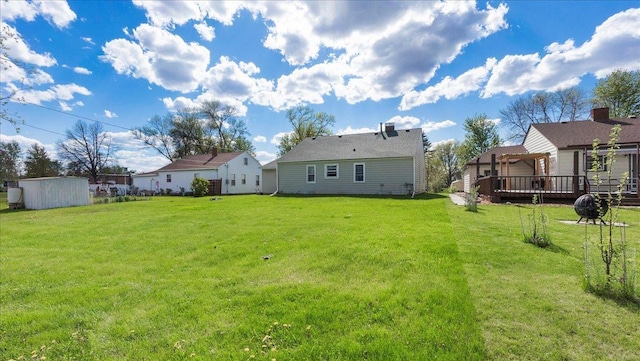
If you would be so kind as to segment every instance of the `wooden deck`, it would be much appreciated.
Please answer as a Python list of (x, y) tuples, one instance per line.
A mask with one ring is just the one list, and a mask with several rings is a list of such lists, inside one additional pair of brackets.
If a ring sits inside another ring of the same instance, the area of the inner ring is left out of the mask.
[[(569, 176), (489, 176), (478, 179), (475, 185), (480, 186), (479, 193), (489, 196), (492, 202), (531, 202), (534, 195), (538, 195), (541, 201), (547, 203), (572, 203), (580, 196), (586, 193), (597, 192), (604, 193), (611, 189), (614, 193), (618, 189), (615, 184), (592, 187), (585, 176), (573, 175)], [(640, 205), (640, 200), (637, 187), (632, 188), (628, 186), (623, 191), (622, 205)]]

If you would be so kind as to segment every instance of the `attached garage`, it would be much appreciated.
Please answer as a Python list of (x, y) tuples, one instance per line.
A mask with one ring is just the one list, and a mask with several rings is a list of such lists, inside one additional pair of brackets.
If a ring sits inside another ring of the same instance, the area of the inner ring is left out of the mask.
[(46, 178), (41, 178), (23, 179), (19, 180), (19, 187), (22, 188), (22, 196), (25, 208), (30, 209), (43, 209), (90, 205), (89, 187), (88, 178), (70, 177), (48, 177)]

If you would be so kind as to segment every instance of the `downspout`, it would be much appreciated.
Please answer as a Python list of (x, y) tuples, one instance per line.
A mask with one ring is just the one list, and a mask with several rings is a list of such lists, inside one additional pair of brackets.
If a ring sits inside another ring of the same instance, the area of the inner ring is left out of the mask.
[(413, 162), (413, 191), (411, 196), (412, 200), (415, 196), (416, 192), (416, 161), (415, 154), (412, 158)]
[(278, 171), (278, 164), (276, 161), (276, 190), (269, 196), (273, 196), (277, 194), (279, 190), (279, 186)]

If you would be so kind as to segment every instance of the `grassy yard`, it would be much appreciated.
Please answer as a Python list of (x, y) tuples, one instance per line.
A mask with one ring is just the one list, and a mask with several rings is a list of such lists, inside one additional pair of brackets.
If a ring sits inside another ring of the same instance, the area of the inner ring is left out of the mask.
[[(184, 359), (217, 360), (362, 360), (482, 360), (486, 359), (555, 360), (634, 360), (640, 358), (640, 310), (598, 298), (582, 291), (582, 242), (585, 227), (557, 222), (575, 218), (572, 207), (547, 207), (554, 247), (544, 250), (521, 242), (519, 207), (511, 206), (480, 206), (480, 213), (471, 213), (450, 203), (447, 197), (432, 195), (413, 200), (389, 198), (232, 196), (213, 201), (208, 198), (156, 197), (150, 200), (38, 211), (0, 210), (0, 360), (45, 356), (49, 360), (180, 360)], [(633, 225), (627, 228), (627, 238), (640, 248), (640, 209), (626, 209), (622, 217)]]
[(129, 359), (279, 359), (283, 360), (392, 359), (484, 359), (484, 343), (447, 212), (446, 197), (420, 200), (363, 198), (235, 196), (212, 201), (207, 198), (156, 197), (152, 200), (40, 211), (2, 212), (0, 350), (3, 359), (30, 357), (34, 350), (50, 359), (114, 360)]

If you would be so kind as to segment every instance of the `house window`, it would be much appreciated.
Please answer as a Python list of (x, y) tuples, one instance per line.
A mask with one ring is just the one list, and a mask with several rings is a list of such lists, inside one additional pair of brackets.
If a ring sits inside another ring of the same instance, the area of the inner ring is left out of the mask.
[(244, 185), (246, 184), (246, 176), (247, 175), (243, 174), (241, 176), (241, 184)]
[(166, 177), (166, 181), (167, 183), (171, 183), (171, 174), (167, 174)]
[(260, 175), (256, 175), (256, 186), (260, 186)]
[(231, 186), (235, 186), (236, 184), (236, 178), (235, 174), (231, 174)]
[(339, 168), (337, 164), (329, 164), (325, 165), (325, 178), (339, 178)]
[(248, 159), (246, 156), (244, 159), (244, 165), (248, 165)]
[(357, 183), (364, 183), (365, 181), (365, 164), (363, 163), (355, 163), (354, 166), (354, 182)]
[[(598, 155), (598, 159), (597, 160), (598, 164), (597, 171), (607, 171), (607, 167), (605, 163), (605, 156), (603, 155)], [(592, 156), (588, 156), (587, 159), (587, 170), (590, 171), (595, 170), (593, 169), (594, 163), (594, 159)]]
[(316, 166), (314, 165), (307, 165), (306, 168), (306, 182), (309, 183), (316, 183)]

